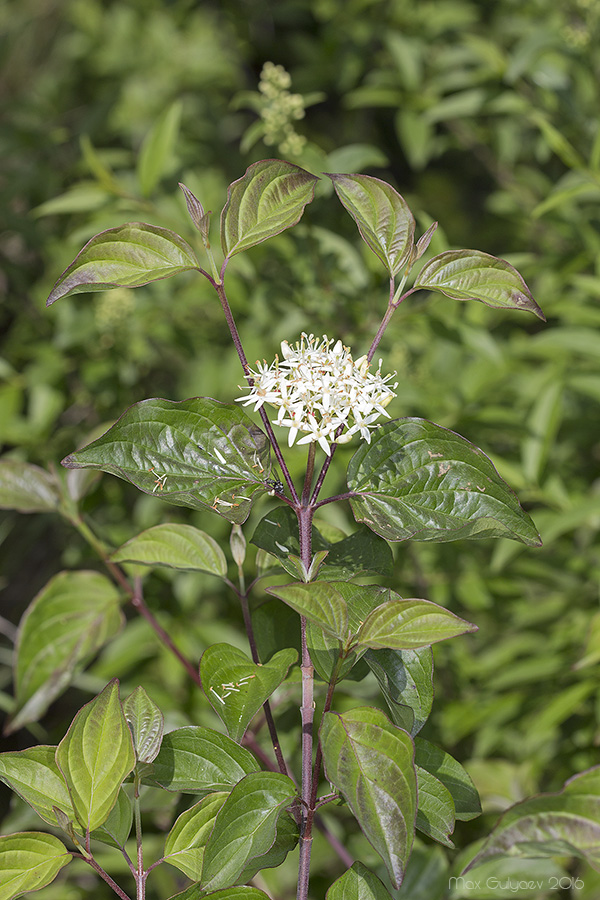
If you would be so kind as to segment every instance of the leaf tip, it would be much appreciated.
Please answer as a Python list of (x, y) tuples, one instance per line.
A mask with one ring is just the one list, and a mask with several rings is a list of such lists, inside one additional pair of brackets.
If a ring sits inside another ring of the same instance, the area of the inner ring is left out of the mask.
[(66, 468), (70, 469), (79, 468), (81, 467), (75, 458), (75, 453), (68, 455), (61, 460), (61, 465)]

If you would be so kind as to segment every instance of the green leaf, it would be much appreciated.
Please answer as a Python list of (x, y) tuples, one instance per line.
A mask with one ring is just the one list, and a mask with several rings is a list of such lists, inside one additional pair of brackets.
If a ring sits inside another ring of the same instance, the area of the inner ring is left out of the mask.
[(413, 760), (413, 744), (409, 735), (392, 724), (381, 710), (364, 707), (351, 710), (343, 715), (328, 712), (323, 716), (320, 733), (326, 777), (346, 799), (364, 834), (385, 862), (394, 888), (400, 886), (412, 845), (417, 803), (416, 775)]
[(228, 796), (228, 792), (219, 792), (210, 794), (179, 816), (166, 838), (164, 854), (165, 861), (176, 867), (192, 880), (198, 882), (201, 878), (205, 847), (214, 825), (217, 814)]
[(56, 511), (59, 505), (60, 497), (56, 479), (49, 473), (37, 466), (16, 460), (4, 459), (0, 461), (0, 508), (7, 509), (12, 509), (25, 513)]
[(165, 735), (158, 755), (152, 764), (152, 771), (144, 776), (144, 782), (157, 785), (171, 791), (201, 794), (230, 789), (246, 775), (258, 770), (258, 763), (252, 754), (234, 741), (214, 730), (200, 726), (188, 726), (174, 730)]
[(534, 299), (524, 280), (517, 270), (506, 261), (476, 250), (460, 250), (456, 251), (446, 251), (434, 257), (426, 263), (417, 278), (414, 288), (438, 291), (451, 299), (465, 300), (474, 299), (494, 308), (506, 308), (522, 309), (532, 312), (542, 320), (546, 321), (544, 314)]
[(117, 800), (122, 782), (135, 766), (135, 755), (131, 734), (123, 713), (119, 699), (119, 684), (117, 679), (113, 679), (100, 694), (77, 713), (67, 733), (56, 749), (56, 762), (65, 779), (77, 819), (86, 832), (95, 830), (105, 822)]
[(255, 888), (248, 886), (236, 886), (214, 892), (207, 894), (202, 888), (197, 885), (192, 885), (185, 890), (173, 896), (170, 900), (206, 900), (238, 900), (270, 900), (267, 894)]
[(331, 885), (326, 894), (326, 900), (390, 900), (390, 895), (379, 878), (360, 862), (355, 862), (350, 868)]
[(433, 656), (430, 646), (413, 650), (368, 650), (364, 657), (378, 681), (395, 724), (409, 732), (413, 737), (422, 728), (430, 714), (433, 702)]
[(184, 195), (189, 215), (193, 223), (200, 233), (204, 244), (208, 248), (209, 242), (210, 212), (206, 214), (201, 203), (190, 190), (183, 183), (178, 183)]
[(221, 239), (223, 251), (227, 258), (256, 245), (280, 233), (298, 222), (307, 204), (312, 201), (317, 177), (296, 166), (284, 161), (272, 159), (251, 164), (241, 178), (231, 184), (228, 189), (228, 198), (221, 215)]
[(347, 640), (349, 627), (348, 612), (346, 602), (336, 584), (321, 582), (314, 582), (307, 584), (299, 583), (270, 587), (266, 589), (268, 593), (282, 600), (298, 613), (312, 621), (333, 637), (343, 643)]
[(532, 857), (573, 856), (583, 859), (596, 871), (600, 871), (600, 767), (596, 767), (568, 780), (560, 793), (540, 795), (517, 804), (504, 813), (483, 846), (464, 871), (466, 872), (490, 858), (507, 856)]
[(182, 109), (182, 102), (177, 100), (158, 118), (142, 143), (137, 165), (137, 173), (142, 195), (147, 198), (152, 192), (162, 177), (170, 172), (173, 166), (173, 160), (179, 131)]
[(363, 443), (351, 459), (348, 470), (348, 486), (356, 495), (350, 501), (355, 518), (388, 540), (447, 541), (468, 538), (507, 537), (532, 546), (540, 546), (540, 538), (529, 516), (522, 510), (514, 493), (500, 477), (489, 458), (478, 448), (456, 433), (423, 419), (405, 418), (387, 422), (375, 431), (370, 444)]
[(481, 806), (479, 796), (471, 778), (461, 764), (449, 754), (435, 745), (421, 738), (415, 738), (415, 763), (435, 776), (449, 790), (454, 803), (456, 819), (466, 821), (475, 818), (481, 814)]
[[(324, 681), (329, 682), (336, 668), (341, 650), (340, 642), (311, 621), (307, 619), (306, 636), (307, 644), (312, 662), (317, 673)], [(336, 682), (348, 676), (365, 651), (355, 650), (346, 654), (337, 673)]]
[(133, 804), (122, 786), (118, 794), (117, 801), (103, 824), (92, 832), (91, 837), (117, 849), (123, 849), (130, 835), (133, 819)]
[(290, 815), (284, 812), (279, 817), (277, 822), (276, 837), (271, 847), (263, 854), (252, 859), (244, 869), (236, 881), (242, 884), (247, 883), (259, 872), (267, 868), (274, 868), (279, 866), (298, 843), (299, 835), (298, 827)]
[(410, 259), (413, 251), (415, 223), (414, 218), (405, 200), (394, 188), (379, 179), (365, 175), (329, 174), (339, 199), (356, 223), (362, 238), (383, 263), (391, 276), (395, 276)]
[[(318, 524), (313, 523), (311, 544), (313, 553), (327, 552), (325, 563), (318, 575), (323, 580), (345, 579), (370, 574), (391, 575), (393, 571), (393, 557), (389, 545), (366, 527), (362, 526), (354, 533), (337, 541), (328, 540), (320, 531)], [(297, 579), (299, 573), (289, 560), (290, 555), (299, 556), (300, 550), (297, 518), (293, 510), (286, 506), (282, 506), (270, 511), (258, 524), (251, 540), (252, 543), (276, 557), (282, 567)]]
[(160, 749), (164, 728), (164, 717), (160, 709), (150, 698), (142, 687), (138, 686), (127, 698), (123, 703), (123, 712), (132, 734), (133, 743), (137, 761), (143, 763), (151, 763), (156, 757)]
[(397, 896), (399, 900), (445, 900), (449, 884), (448, 877), (448, 861), (445, 853), (439, 845), (431, 845), (427, 846), (416, 844), (412, 852), (401, 888)]
[(91, 239), (57, 280), (47, 300), (47, 306), (64, 297), (83, 292), (103, 291), (115, 287), (136, 287), (186, 271), (199, 268), (199, 264), (192, 248), (177, 234), (167, 229), (143, 223), (129, 223), (103, 232)]
[(131, 482), (141, 490), (173, 504), (194, 509), (213, 509), (230, 522), (242, 524), (248, 516), (256, 494), (262, 494), (268, 489), (260, 473), (269, 468), (269, 443), (266, 436), (243, 411), (234, 405), (225, 405), (208, 398), (194, 398), (179, 402), (151, 398), (132, 405), (102, 437), (64, 459), (61, 463), (68, 468), (88, 467), (103, 470)]
[(291, 779), (282, 774), (270, 772), (255, 772), (246, 776), (234, 787), (217, 816), (214, 827), (205, 848), (202, 884), (207, 891), (230, 886), (238, 879), (250, 860), (266, 853), (272, 846), (275, 840), (277, 820), (282, 810), (292, 802), (298, 792)]
[(454, 849), (454, 845), (450, 838), (455, 826), (455, 812), (452, 797), (447, 788), (434, 776), (417, 765), (418, 805), (416, 824), (417, 829), (450, 849)]
[(15, 834), (0, 836), (0, 900), (13, 900), (25, 892), (38, 890), (51, 883), (61, 869), (71, 861), (72, 857), (62, 842), (52, 835), (33, 832), (24, 832)]
[(208, 648), (201, 657), (200, 670), (203, 689), (209, 701), (226, 726), (230, 737), (235, 741), (240, 743), (251, 720), (285, 678), (289, 668), (297, 659), (298, 655), (295, 649), (285, 649), (275, 654), (269, 662), (262, 665), (256, 665), (240, 650), (226, 643), (219, 643)]
[(412, 650), (463, 634), (477, 630), (476, 626), (458, 617), (448, 610), (429, 601), (418, 599), (403, 599), (390, 590), (391, 599), (379, 606), (369, 614), (356, 635), (358, 645), (374, 649)]
[(183, 524), (163, 524), (149, 528), (128, 541), (110, 556), (116, 562), (130, 562), (151, 566), (164, 566), (177, 569), (202, 571), (224, 577), (227, 571), (227, 564), (225, 556), (219, 544), (206, 533), (192, 526)]
[(33, 600), (20, 623), (16, 642), (15, 683), (17, 710), (7, 729), (12, 732), (32, 721), (37, 721), (56, 697), (60, 695), (103, 645), (121, 629), (123, 622), (119, 594), (108, 578), (94, 571), (61, 572), (52, 578)]
[(60, 809), (73, 821), (74, 815), (69, 792), (55, 760), (56, 746), (39, 745), (20, 751), (8, 752), (0, 754), (0, 779), (30, 805), (45, 822), (52, 826), (56, 826), (57, 820), (53, 807)]

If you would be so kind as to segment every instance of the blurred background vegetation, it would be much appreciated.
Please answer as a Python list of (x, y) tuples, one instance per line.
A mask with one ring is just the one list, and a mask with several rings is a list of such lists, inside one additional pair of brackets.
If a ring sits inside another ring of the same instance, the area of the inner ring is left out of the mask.
[[(366, 172), (393, 183), (411, 205), (422, 233), (434, 219), (441, 223), (428, 255), (450, 248), (474, 248), (508, 258), (522, 273), (549, 320), (545, 326), (532, 317), (420, 293), (398, 309), (381, 345), (385, 371), (398, 371), (398, 397), (389, 409), (393, 416), (419, 415), (457, 431), (488, 453), (535, 520), (545, 544), (531, 551), (509, 541), (397, 545), (393, 587), (405, 596), (425, 596), (478, 623), (479, 633), (436, 648), (436, 703), (425, 733), (466, 764), (481, 792), (485, 816), (456, 829), (459, 849), (487, 834), (501, 809), (538, 791), (558, 790), (566, 778), (599, 762), (600, 528), (600, 249), (599, 0), (307, 0), (194, 2), (190, 0), (6, 0), (0, 8), (1, 128), (0, 216), (0, 440), (5, 456), (59, 469), (59, 460), (134, 402), (154, 395), (176, 400), (203, 394), (229, 403), (239, 393), (240, 369), (213, 293), (204, 281), (187, 275), (133, 291), (124, 289), (70, 298), (46, 311), (43, 303), (56, 277), (93, 234), (126, 221), (140, 220), (168, 227), (195, 241), (177, 181), (188, 184), (216, 220), (229, 184), (255, 160), (276, 155), (316, 172)], [(385, 278), (326, 182), (297, 228), (241, 256), (229, 268), (229, 295), (250, 360), (273, 357), (282, 338), (294, 340), (302, 330), (339, 337), (361, 354), (367, 347), (387, 303)], [(168, 724), (213, 723), (212, 714), (142, 621), (135, 618), (34, 728), (5, 739), (3, 750), (59, 740), (76, 709), (116, 674), (127, 692), (141, 682), (165, 712)], [(2, 707), (9, 712), (13, 629), (38, 590), (60, 569), (97, 566), (88, 547), (56, 517), (5, 512), (0, 521)], [(192, 659), (219, 639), (243, 646), (237, 605), (211, 577), (161, 571), (147, 580), (147, 601)], [(104, 475), (86, 496), (85, 511), (103, 539), (116, 546), (144, 528), (165, 521), (189, 521), (227, 541), (227, 522), (168, 506)], [(452, 852), (422, 840), (399, 898), (429, 900), (445, 896)], [(58, 882), (38, 894), (41, 900), (113, 896), (72, 865)], [(36, 828), (35, 817), (6, 795), (2, 831)], [(333, 872), (327, 844), (316, 846), (315, 897), (323, 895)], [(280, 898), (294, 895), (294, 865), (272, 872), (265, 884)], [(276, 713), (293, 757), (297, 714), (290, 696)], [(339, 832), (351, 850), (376, 868), (378, 860), (359, 834)], [(339, 704), (369, 698), (372, 684), (342, 682)], [(172, 809), (152, 807), (146, 814), (158, 846)], [(153, 898), (165, 898), (177, 890), (176, 872), (156, 876)], [(339, 488), (353, 448), (343, 448), (327, 487)], [(350, 511), (326, 508), (332, 524), (350, 533), (354, 526)], [(599, 896), (599, 877), (586, 868), (581, 900)], [(297, 474), (305, 463), (301, 448), (290, 455)]]

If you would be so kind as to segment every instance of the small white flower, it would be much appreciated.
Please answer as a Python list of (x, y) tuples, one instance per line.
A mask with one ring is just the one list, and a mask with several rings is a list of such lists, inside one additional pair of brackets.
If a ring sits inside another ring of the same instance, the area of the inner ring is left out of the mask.
[(303, 333), (299, 342), (292, 346), (286, 340), (281, 343), (282, 360), (277, 359), (271, 364), (257, 362), (257, 370), (249, 370), (248, 378), (254, 382), (248, 386), (250, 394), (236, 399), (246, 405), (254, 405), (255, 412), (266, 403), (278, 409), (276, 424), (289, 428), (288, 442), (291, 447), (300, 432), (302, 436), (297, 444), (316, 442), (329, 455), (331, 445), (336, 442), (336, 433), (342, 427), (337, 443), (347, 443), (356, 432), (370, 443), (370, 431), (381, 414), (389, 417), (386, 408), (393, 397), (396, 384), (388, 385), (394, 375), (381, 376), (381, 359), (376, 371), (371, 375), (366, 355), (354, 361), (350, 349), (339, 340), (331, 347), (333, 340), (324, 335), (320, 342), (314, 335)]

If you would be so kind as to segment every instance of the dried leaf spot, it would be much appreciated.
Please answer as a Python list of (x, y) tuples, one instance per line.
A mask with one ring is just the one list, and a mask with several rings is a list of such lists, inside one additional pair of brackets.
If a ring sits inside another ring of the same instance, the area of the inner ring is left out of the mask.
[(450, 464), (448, 463), (445, 464), (440, 462), (438, 472), (438, 476), (440, 477), (446, 474), (450, 469)]
[(443, 457), (443, 453), (433, 453), (432, 451), (428, 450), (428, 454), (431, 459), (439, 458)]

